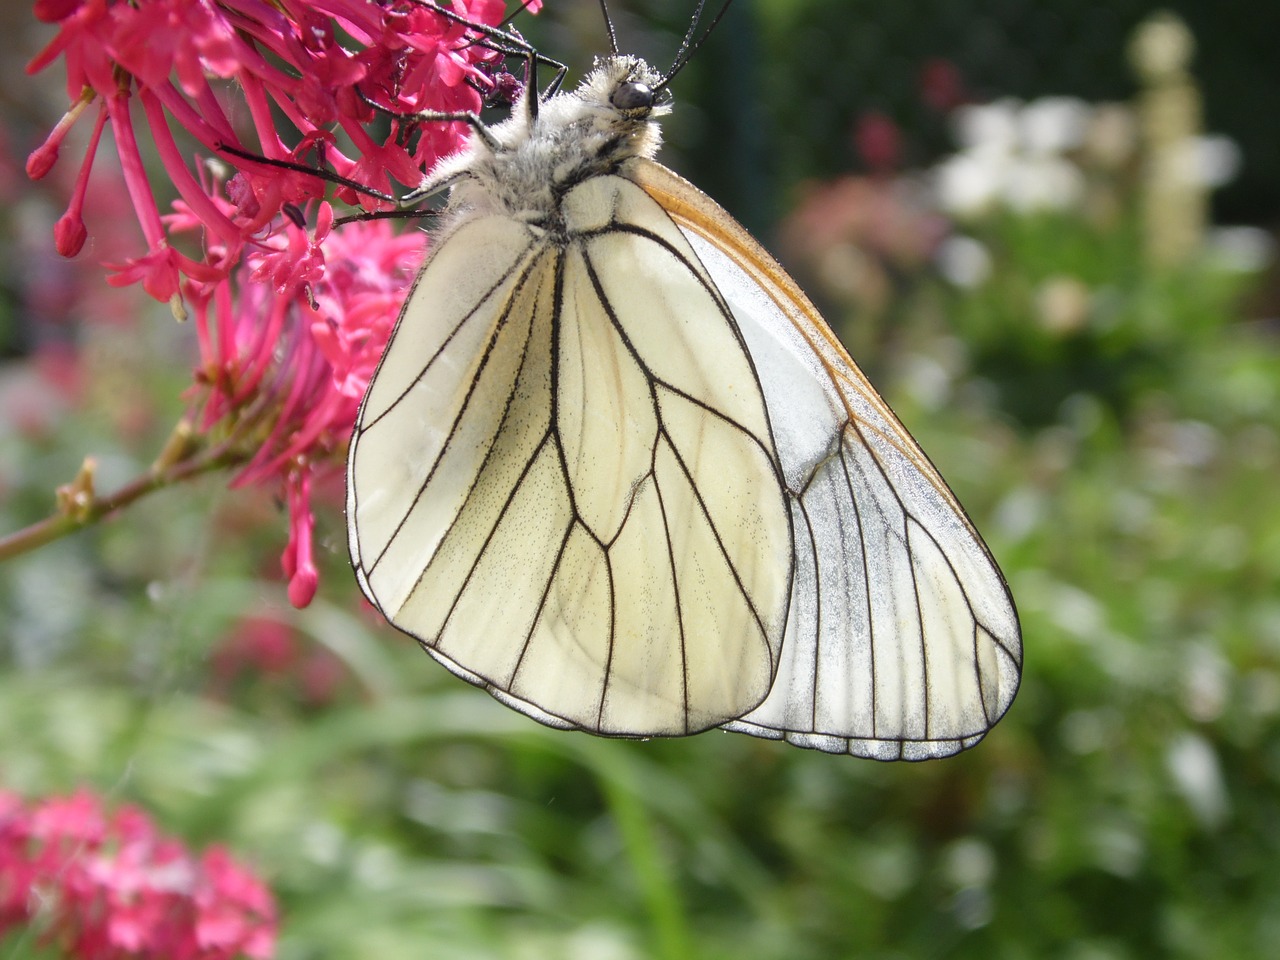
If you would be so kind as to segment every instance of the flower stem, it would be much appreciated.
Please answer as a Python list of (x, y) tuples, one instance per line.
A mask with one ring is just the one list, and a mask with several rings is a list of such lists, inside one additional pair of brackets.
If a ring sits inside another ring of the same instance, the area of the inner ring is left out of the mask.
[(205, 438), (195, 434), (189, 422), (184, 419), (175, 428), (158, 458), (147, 471), (109, 495), (99, 497), (94, 489), (95, 461), (87, 457), (75, 479), (57, 489), (57, 509), (52, 515), (27, 527), (0, 538), (0, 561), (26, 553), (94, 523), (155, 491), (200, 475), (245, 462), (249, 456), (229, 439), (209, 446)]

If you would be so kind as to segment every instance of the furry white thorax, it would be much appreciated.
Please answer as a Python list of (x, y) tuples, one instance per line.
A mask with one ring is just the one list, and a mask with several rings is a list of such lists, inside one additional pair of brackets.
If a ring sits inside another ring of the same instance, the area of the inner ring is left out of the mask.
[(617, 171), (626, 160), (636, 157), (653, 158), (661, 142), (661, 133), (655, 118), (670, 112), (665, 103), (641, 110), (623, 111), (610, 99), (623, 83), (633, 82), (656, 86), (662, 76), (640, 59), (628, 56), (598, 58), (592, 71), (575, 90), (557, 93), (539, 105), (537, 118), (531, 126), (526, 98), (539, 93), (527, 88), (507, 120), (487, 128), (497, 145), (496, 149), (475, 135), (464, 149), (438, 162), (426, 179), (424, 189), (429, 193), (433, 184), (451, 186), (444, 233), (466, 220), (485, 215), (501, 215), (553, 228), (561, 196), (570, 186), (594, 176)]

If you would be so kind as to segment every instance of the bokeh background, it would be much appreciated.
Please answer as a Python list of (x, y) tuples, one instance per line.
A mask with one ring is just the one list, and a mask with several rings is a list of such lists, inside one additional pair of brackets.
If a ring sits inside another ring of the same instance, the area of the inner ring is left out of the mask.
[[(958, 493), (1004, 568), (1023, 617), (1027, 670), (1012, 712), (975, 751), (947, 761), (899, 766), (841, 759), (718, 732), (675, 742), (619, 743), (544, 730), (455, 680), (363, 608), (347, 565), (338, 487), (318, 516), (325, 575), (319, 597), (303, 612), (289, 608), (277, 567), (285, 519), (270, 498), (212, 477), (149, 497), (110, 522), (0, 566), (0, 786), (34, 797), (88, 787), (116, 802), (136, 802), (189, 844), (225, 843), (258, 868), (281, 901), (280, 958), (773, 958), (1044, 957), (1078, 959), (1273, 957), (1280, 941), (1280, 294), (1274, 242), (1280, 219), (1278, 5), (1235, 0), (1079, 2), (1075, 0), (741, 0), (678, 81), (665, 158), (753, 228), (801, 280)], [(2, 12), (11, 51), (0, 66), (0, 533), (40, 519), (89, 453), (105, 491), (143, 472), (181, 412), (193, 356), (188, 332), (134, 291), (108, 289), (96, 264), (136, 245), (118, 190), (99, 190), (89, 248), (73, 263), (57, 259), (50, 239), (74, 165), (37, 190), (25, 181), (21, 161), (66, 107), (56, 79), (24, 77), (21, 63), (44, 39), (22, 4)], [(553, 0), (521, 29), (578, 75), (604, 41), (592, 0)], [(625, 46), (668, 62), (693, 2), (618, 3), (614, 11)]]

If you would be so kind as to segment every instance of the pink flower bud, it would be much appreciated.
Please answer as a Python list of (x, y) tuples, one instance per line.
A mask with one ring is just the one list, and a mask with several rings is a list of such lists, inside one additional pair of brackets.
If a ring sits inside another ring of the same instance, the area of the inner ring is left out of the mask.
[(43, 22), (50, 23), (56, 23), (69, 16), (82, 6), (83, 0), (37, 0), (34, 4), (34, 11), (36, 18)]
[(304, 608), (310, 604), (317, 590), (319, 578), (318, 570), (307, 560), (295, 573), (289, 582), (287, 593), (291, 604), (296, 608)]
[(26, 162), (26, 173), (31, 180), (40, 180), (52, 169), (58, 159), (60, 148), (60, 141), (55, 142), (52, 137), (31, 153)]
[(902, 152), (902, 136), (897, 124), (889, 117), (876, 111), (867, 111), (859, 117), (854, 130), (853, 139), (855, 148), (862, 161), (875, 173), (889, 173), (899, 165)]
[(81, 217), (76, 213), (68, 211), (56, 222), (54, 230), (55, 244), (58, 253), (64, 257), (69, 258), (75, 257), (82, 249), (87, 238), (87, 229)]

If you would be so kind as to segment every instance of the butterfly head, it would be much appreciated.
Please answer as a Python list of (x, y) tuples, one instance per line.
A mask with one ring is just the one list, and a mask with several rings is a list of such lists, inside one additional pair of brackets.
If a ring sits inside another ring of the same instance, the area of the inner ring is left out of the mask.
[(599, 136), (614, 160), (636, 155), (652, 157), (659, 147), (660, 135), (656, 119), (670, 112), (669, 96), (662, 87), (663, 75), (636, 57), (615, 55), (600, 59), (578, 88), (570, 95), (578, 114), (575, 125), (591, 139), (591, 133)]
[(634, 57), (616, 55), (597, 60), (594, 68), (577, 92), (588, 102), (605, 103), (622, 119), (640, 121), (670, 113), (670, 96), (664, 88), (662, 75), (642, 60)]
[[(534, 111), (519, 103), (509, 119), (488, 129), (486, 138), (474, 138), (468, 148), (442, 162), (432, 171), (429, 182), (452, 181), (451, 208), (468, 214), (499, 213), (531, 222), (555, 223), (559, 199), (567, 189), (594, 176), (615, 173), (634, 158), (654, 158), (662, 141), (658, 118), (671, 111), (663, 75), (636, 57), (614, 55), (599, 59), (577, 89), (558, 92), (542, 100)], [(524, 97), (537, 95), (530, 89)]]

